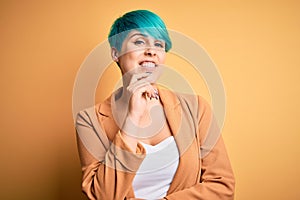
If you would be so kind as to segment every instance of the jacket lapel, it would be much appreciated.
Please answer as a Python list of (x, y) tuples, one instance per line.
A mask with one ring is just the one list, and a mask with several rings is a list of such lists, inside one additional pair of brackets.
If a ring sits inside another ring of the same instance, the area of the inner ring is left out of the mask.
[[(190, 112), (190, 108), (183, 98), (170, 91), (166, 90), (159, 90), (160, 95), (163, 105), (165, 113), (167, 120), (173, 135), (176, 142), (180, 157), (179, 158), (179, 164), (176, 172), (168, 191), (168, 194), (172, 193), (178, 190), (184, 189), (187, 186), (184, 183), (183, 177), (187, 177), (183, 174), (187, 172), (183, 169), (188, 169), (190, 168), (186, 165), (191, 163), (191, 156), (194, 157), (194, 154), (198, 151), (193, 148), (198, 148), (195, 146), (191, 149), (191, 145), (195, 144), (195, 130), (194, 121), (192, 116)], [(194, 149), (192, 153), (192, 149)]]
[[(167, 90), (159, 90), (160, 96), (164, 109), (167, 120), (168, 123), (175, 140), (176, 144), (179, 151), (179, 155), (183, 155), (183, 151), (180, 138), (178, 137), (180, 129), (182, 116), (182, 111), (180, 103), (176, 95), (173, 93)], [(177, 186), (176, 182), (180, 181), (181, 174), (184, 163), (182, 160), (182, 156), (180, 156), (179, 159), (179, 164), (177, 169), (173, 180), (169, 188), (168, 193), (168, 194), (173, 192), (176, 190)]]

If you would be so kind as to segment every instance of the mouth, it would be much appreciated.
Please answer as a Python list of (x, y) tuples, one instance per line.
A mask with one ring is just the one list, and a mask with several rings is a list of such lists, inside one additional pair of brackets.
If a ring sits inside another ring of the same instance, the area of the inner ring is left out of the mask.
[(144, 68), (154, 69), (157, 65), (156, 66), (155, 62), (151, 61), (143, 61), (139, 63), (140, 66)]
[(147, 78), (145, 80), (151, 83), (155, 83), (159, 77), (161, 73), (161, 68), (160, 70), (159, 64), (151, 60), (144, 60), (139, 63), (141, 72), (145, 72), (149, 74), (150, 75), (145, 77)]

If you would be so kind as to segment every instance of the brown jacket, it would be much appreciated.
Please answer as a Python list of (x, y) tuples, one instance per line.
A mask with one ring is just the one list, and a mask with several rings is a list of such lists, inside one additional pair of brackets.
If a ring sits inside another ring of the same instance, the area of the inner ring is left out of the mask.
[[(235, 180), (228, 156), (222, 138), (219, 133), (209, 105), (203, 98), (199, 97), (184, 95), (179, 95), (167, 90), (159, 89), (159, 95), (163, 105), (166, 116), (168, 122), (180, 153), (179, 164), (178, 168), (165, 198), (169, 200), (181, 200), (185, 199), (192, 200), (233, 200), (234, 196)], [(81, 161), (83, 175), (82, 188), (84, 192), (90, 199), (113, 200), (117, 200), (128, 199), (134, 197), (134, 192), (132, 186), (132, 182), (137, 171), (145, 155), (145, 150), (142, 145), (138, 144), (137, 152), (133, 153), (124, 141), (112, 116), (110, 97), (103, 103), (82, 111), (78, 113), (76, 121), (78, 148)]]

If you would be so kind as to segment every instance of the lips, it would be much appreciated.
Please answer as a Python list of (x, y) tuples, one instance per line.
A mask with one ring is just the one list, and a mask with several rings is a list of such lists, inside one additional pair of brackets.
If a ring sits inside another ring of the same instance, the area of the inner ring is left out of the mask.
[(156, 64), (154, 62), (150, 61), (142, 61), (140, 64), (141, 67), (151, 68), (155, 68), (156, 66)]

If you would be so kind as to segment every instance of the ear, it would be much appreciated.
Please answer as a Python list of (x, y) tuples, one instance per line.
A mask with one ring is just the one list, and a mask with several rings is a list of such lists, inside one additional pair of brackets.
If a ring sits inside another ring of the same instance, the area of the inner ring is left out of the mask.
[(113, 61), (118, 62), (118, 59), (119, 55), (118, 50), (114, 47), (112, 47), (111, 50), (111, 54)]

